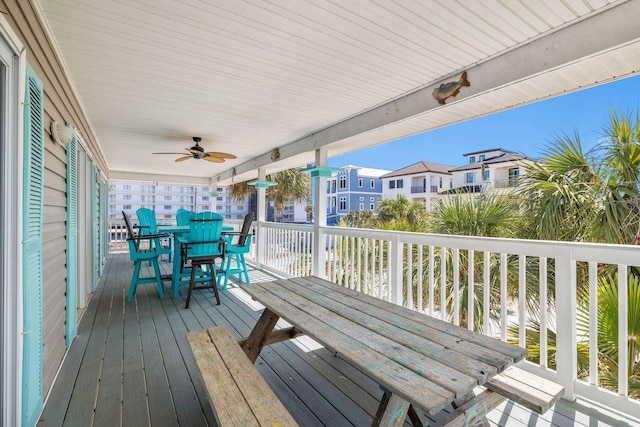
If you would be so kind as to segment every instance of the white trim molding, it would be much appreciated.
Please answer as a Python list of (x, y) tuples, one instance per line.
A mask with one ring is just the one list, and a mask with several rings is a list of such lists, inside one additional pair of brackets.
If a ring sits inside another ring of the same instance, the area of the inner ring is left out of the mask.
[(23, 103), (25, 87), (26, 59), (25, 50), (17, 36), (4, 17), (0, 15), (0, 61), (2, 69), (1, 83), (3, 96), (1, 100), (3, 115), (2, 120), (5, 125), (0, 131), (0, 225), (3, 237), (0, 242), (0, 314), (2, 326), (0, 347), (1, 355), (0, 378), (0, 425), (21, 426), (22, 369), (22, 280), (20, 268), (15, 267), (22, 265), (20, 246), (22, 225), (22, 182), (20, 178), (23, 164)]

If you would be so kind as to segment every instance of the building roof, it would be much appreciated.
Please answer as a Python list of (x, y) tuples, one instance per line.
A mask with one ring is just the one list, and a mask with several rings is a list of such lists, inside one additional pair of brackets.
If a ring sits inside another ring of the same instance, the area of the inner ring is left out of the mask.
[(469, 163), (449, 170), (452, 171), (451, 172), (480, 169), (483, 165), (487, 166), (493, 164), (522, 160), (529, 158), (524, 155), (518, 154), (511, 152), (507, 152), (496, 156), (487, 158), (482, 161), (478, 161), (473, 163)]
[(441, 164), (421, 161), (389, 173), (380, 177), (381, 178), (389, 178), (393, 177), (411, 175), (423, 173), (432, 172), (446, 174), (450, 174), (449, 170), (450, 170), (453, 166)]
[(500, 151), (506, 153), (511, 153), (516, 154), (515, 152), (501, 148), (490, 148), (492, 149), (487, 149), (471, 152), (463, 154), (463, 156), (467, 156), (476, 154), (480, 154), (488, 152), (496, 151)]
[(352, 165), (346, 165), (341, 167), (341, 169), (358, 169), (358, 177), (372, 177), (379, 178), (383, 175), (391, 172), (388, 170), (369, 168)]

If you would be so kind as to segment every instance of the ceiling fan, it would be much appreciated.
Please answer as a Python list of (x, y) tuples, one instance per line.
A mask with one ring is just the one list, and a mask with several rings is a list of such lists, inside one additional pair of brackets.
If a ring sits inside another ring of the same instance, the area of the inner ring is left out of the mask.
[[(174, 162), (179, 162), (184, 161), (190, 159), (202, 159), (210, 162), (219, 163), (223, 163), (227, 159), (236, 159), (236, 156), (228, 153), (218, 152), (205, 152), (203, 148), (199, 144), (203, 138), (197, 137), (191, 137), (196, 144), (190, 148), (185, 148), (188, 155), (181, 157), (177, 158)], [(160, 153), (151, 153), (154, 154), (167, 154), (182, 155), (186, 153), (178, 153), (162, 152)]]

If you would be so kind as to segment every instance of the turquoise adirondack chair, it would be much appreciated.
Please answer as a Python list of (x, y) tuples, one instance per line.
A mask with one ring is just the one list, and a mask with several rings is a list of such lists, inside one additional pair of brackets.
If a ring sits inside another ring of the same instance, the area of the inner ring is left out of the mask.
[[(158, 234), (158, 231), (155, 211), (147, 208), (139, 208), (136, 212), (139, 224), (139, 231), (140, 235), (153, 235)], [(158, 238), (155, 242), (156, 248), (160, 256), (161, 255), (168, 255), (169, 261), (171, 260), (172, 246), (171, 238), (164, 238), (162, 239)]]
[[(128, 242), (130, 258), (134, 263), (134, 268), (127, 298), (127, 302), (131, 301), (136, 292), (138, 284), (153, 283), (157, 284), (158, 293), (160, 298), (164, 298), (164, 289), (158, 263), (159, 254), (155, 245), (155, 241), (162, 237), (166, 237), (166, 235), (149, 234), (145, 235), (135, 234), (133, 228), (130, 217), (126, 212), (122, 211), (128, 234), (127, 242)], [(147, 260), (153, 268), (154, 275), (147, 277), (140, 277), (141, 263)], [(140, 242), (146, 240), (150, 242), (144, 249), (140, 243)]]
[[(250, 230), (254, 215), (252, 211), (245, 215), (242, 227), (241, 232), (224, 232), (227, 239), (226, 252), (221, 268), (225, 275), (219, 275), (219, 281), (224, 277), (223, 289), (227, 288), (229, 276), (237, 273), (239, 282), (243, 283), (243, 274), (246, 284), (250, 282), (244, 255), (250, 251), (251, 243), (251, 237)], [(235, 267), (232, 267), (232, 261), (235, 261)]]
[[(224, 259), (226, 241), (222, 237), (222, 216), (212, 212), (203, 212), (195, 215), (190, 221), (190, 231), (188, 236), (178, 237), (184, 252), (183, 261), (185, 268), (190, 268), (190, 279), (185, 308), (189, 307), (192, 291), (202, 289), (213, 289), (218, 305), (221, 303), (217, 286), (217, 275), (216, 258)], [(209, 285), (195, 285), (202, 282), (209, 282)]]
[(195, 214), (195, 212), (179, 208), (176, 214), (176, 222), (178, 226), (186, 226), (190, 224), (190, 220), (192, 219)]

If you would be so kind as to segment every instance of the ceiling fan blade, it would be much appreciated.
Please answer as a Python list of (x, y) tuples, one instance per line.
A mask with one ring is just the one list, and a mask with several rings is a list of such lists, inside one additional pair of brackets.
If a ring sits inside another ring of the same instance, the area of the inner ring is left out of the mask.
[(186, 151), (187, 149), (187, 151), (197, 155), (202, 155), (203, 153), (203, 151), (195, 150), (191, 148), (185, 148)]
[(213, 157), (217, 157), (225, 159), (234, 159), (238, 158), (234, 155), (228, 153), (218, 152), (206, 152), (203, 154), (208, 155)]
[(193, 156), (184, 156), (186, 157), (181, 157), (176, 159), (175, 162), (179, 162), (187, 160), (193, 158)]
[(151, 154), (167, 154), (178, 155), (182, 155), (186, 153), (181, 152), (177, 153), (163, 152), (156, 152)]
[(209, 156), (205, 156), (201, 158), (207, 161), (217, 163), (221, 163), (225, 162), (225, 160), (224, 158)]

